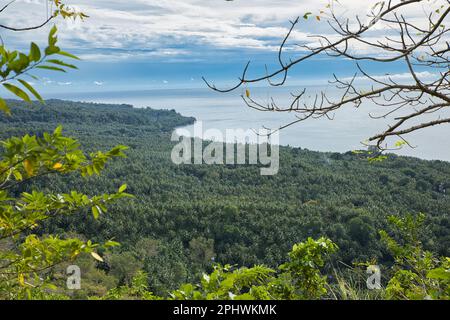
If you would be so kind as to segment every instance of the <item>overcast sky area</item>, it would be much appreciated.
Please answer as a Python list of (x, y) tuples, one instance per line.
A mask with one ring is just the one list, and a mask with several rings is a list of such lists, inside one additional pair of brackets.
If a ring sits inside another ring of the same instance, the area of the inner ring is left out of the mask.
[[(317, 34), (332, 36), (333, 32), (326, 23), (326, 17), (320, 10), (326, 11), (327, 1), (309, 0), (236, 0), (232, 1), (218, 0), (81, 0), (66, 2), (90, 16), (83, 22), (64, 21), (59, 19), (55, 22), (60, 30), (60, 47), (81, 57), (84, 61), (77, 64), (81, 70), (59, 75), (51, 74), (39, 84), (41, 90), (65, 91), (69, 85), (72, 90), (117, 90), (192, 87), (202, 87), (201, 75), (224, 85), (239, 76), (246, 61), (252, 60), (251, 73), (258, 74), (264, 73), (264, 64), (274, 67), (277, 60), (277, 50), (290, 25), (289, 21), (308, 12), (313, 13), (307, 21), (303, 19), (294, 32), (287, 47), (287, 58), (303, 54), (295, 44), (310, 44), (313, 40), (309, 36)], [(350, 61), (339, 61), (323, 56), (296, 68), (290, 76), (288, 84), (317, 84), (326, 82), (331, 71), (344, 76), (352, 76), (354, 64)], [(41, 23), (47, 18), (46, 0), (18, 0), (0, 15), (2, 24), (13, 26), (28, 26)], [(24, 49), (33, 40), (44, 47), (50, 25), (38, 31), (22, 32), (2, 32), (2, 39), (9, 49)], [(363, 17), (377, 0), (340, 0), (335, 10), (343, 17), (351, 17), (357, 14)], [(401, 64), (386, 66), (367, 66), (382, 75), (388, 72), (401, 75), (406, 71)], [(407, 13), (408, 17), (417, 21), (423, 18), (428, 9), (420, 5)], [(372, 31), (369, 36), (375, 40), (388, 32), (381, 27)], [(316, 20), (315, 15), (322, 15), (321, 21)], [(364, 52), (364, 47), (354, 49)]]

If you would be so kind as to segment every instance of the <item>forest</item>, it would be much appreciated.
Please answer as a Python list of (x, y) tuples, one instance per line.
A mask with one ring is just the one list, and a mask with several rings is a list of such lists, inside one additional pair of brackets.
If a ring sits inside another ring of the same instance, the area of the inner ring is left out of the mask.
[[(137, 276), (145, 274), (144, 284), (156, 295), (164, 295), (186, 283), (199, 283), (204, 273), (225, 272), (216, 264), (247, 267), (263, 265), (273, 269), (286, 261), (287, 254), (295, 244), (314, 238), (331, 239), (340, 250), (333, 250), (325, 270), (328, 274), (337, 269), (345, 273), (353, 266), (373, 260), (387, 269), (395, 264), (396, 257), (383, 243), (379, 231), (389, 229), (389, 219), (424, 213), (423, 227), (418, 237), (423, 247), (438, 256), (450, 256), (449, 211), (450, 163), (443, 161), (428, 161), (390, 154), (382, 161), (370, 161), (367, 152), (351, 150), (345, 153), (327, 153), (298, 148), (280, 147), (280, 172), (273, 176), (261, 176), (257, 165), (174, 165), (169, 156), (175, 143), (169, 140), (174, 128), (194, 123), (194, 118), (184, 117), (172, 110), (137, 109), (129, 105), (113, 105), (55, 100), (30, 105), (14, 100), (7, 100), (13, 115), (0, 118), (0, 139), (28, 134), (39, 136), (62, 125), (65, 135), (78, 139), (85, 150), (105, 150), (119, 144), (130, 148), (124, 152), (128, 158), (119, 158), (108, 164), (101, 176), (83, 178), (73, 174), (43, 176), (9, 190), (14, 196), (37, 188), (44, 191), (67, 192), (73, 189), (82, 190), (88, 194), (98, 194), (114, 190), (126, 182), (127, 192), (135, 196), (113, 204), (108, 212), (95, 219), (88, 210), (79, 214), (59, 216), (32, 231), (38, 235), (55, 234), (79, 237), (97, 242), (114, 241), (121, 245), (100, 251), (104, 261), (99, 262), (82, 255), (75, 261), (82, 267), (85, 284), (82, 290), (74, 293), (78, 298), (106, 295), (114, 287), (132, 285)], [(57, 280), (63, 268), (52, 271)]]

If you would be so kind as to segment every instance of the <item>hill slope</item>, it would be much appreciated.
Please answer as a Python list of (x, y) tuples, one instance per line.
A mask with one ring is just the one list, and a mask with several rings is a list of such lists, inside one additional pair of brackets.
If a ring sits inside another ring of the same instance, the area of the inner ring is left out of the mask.
[(108, 215), (97, 221), (85, 214), (59, 220), (57, 225), (48, 225), (42, 232), (75, 232), (96, 240), (115, 239), (123, 244), (116, 257), (140, 266), (151, 275), (151, 287), (160, 292), (196, 276), (211, 265), (211, 259), (220, 262), (243, 265), (262, 263), (276, 265), (283, 261), (292, 244), (302, 241), (307, 237), (328, 236), (340, 246), (338, 259), (346, 262), (367, 260), (374, 257), (387, 263), (391, 260), (379, 243), (377, 230), (384, 228), (386, 215), (423, 212), (428, 215), (427, 229), (423, 237), (425, 247), (448, 257), (450, 248), (449, 219), (450, 162), (428, 161), (391, 155), (385, 162), (371, 163), (356, 154), (324, 153), (285, 147), (280, 149), (280, 172), (274, 176), (261, 176), (258, 166), (185, 165), (177, 166), (170, 161), (170, 153), (174, 144), (169, 139), (174, 127), (191, 124), (195, 119), (183, 117), (174, 111), (136, 109), (126, 105), (107, 105), (50, 100), (45, 106), (12, 102), (13, 117), (0, 119), (0, 134), (1, 138), (26, 133), (42, 133), (62, 124), (66, 132), (80, 139), (86, 150), (105, 149), (116, 144), (129, 145), (128, 158), (112, 163), (101, 177), (85, 179), (70, 176), (41, 178), (42, 185), (51, 185), (53, 190), (67, 191), (75, 188), (88, 193), (108, 192), (126, 182), (137, 199), (116, 205)]

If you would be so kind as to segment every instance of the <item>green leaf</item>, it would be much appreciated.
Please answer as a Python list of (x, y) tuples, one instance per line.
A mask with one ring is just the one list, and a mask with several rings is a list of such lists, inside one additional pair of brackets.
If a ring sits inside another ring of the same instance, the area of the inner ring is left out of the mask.
[(60, 60), (52, 59), (46, 60), (47, 63), (50, 63), (66, 67), (74, 69), (77, 69), (77, 67), (73, 65), (69, 64), (66, 63)]
[(60, 49), (59, 47), (55, 46), (50, 46), (45, 49), (45, 54), (47, 55), (51, 55), (59, 53)]
[(34, 172), (34, 166), (33, 162), (28, 159), (26, 159), (25, 161), (24, 159), (23, 165), (25, 170), (30, 177), (33, 176)]
[(402, 140), (400, 140), (395, 143), (395, 147), (401, 147), (406, 144), (406, 142)]
[(33, 42), (32, 41), (31, 45), (29, 57), (32, 61), (38, 62), (39, 61), (41, 57), (41, 53), (39, 47)]
[(4, 112), (8, 115), (12, 114), (11, 113), (11, 111), (4, 100), (1, 97), (0, 100), (0, 110)]
[(430, 270), (427, 274), (427, 278), (434, 279), (446, 280), (450, 280), (450, 271), (447, 270), (443, 268), (435, 268), (437, 269)]
[(18, 74), (22, 73), (24, 69), (25, 69), (29, 66), (30, 62), (30, 60), (28, 56), (22, 53), (19, 53), (17, 58), (16, 59), (17, 55), (12, 55), (13, 59), (12, 59), (10, 55), (9, 63), (7, 65), (8, 68)]
[(123, 184), (119, 189), (119, 193), (120, 193), (124, 192), (127, 188), (127, 184)]
[(76, 56), (67, 52), (64, 51), (60, 51), (56, 54), (68, 57), (74, 59), (79, 60), (81, 59)]
[(308, 16), (312, 14), (311, 12), (308, 12), (304, 14), (303, 18), (306, 20), (310, 17)]
[(14, 171), (13, 174), (16, 180), (18, 181), (22, 181), (23, 179), (23, 178), (22, 174), (18, 171)]
[(3, 86), (8, 90), (14, 94), (18, 97), (22, 99), (27, 102), (30, 102), (31, 104), (31, 100), (27, 93), (25, 92), (21, 89), (14, 85), (8, 83), (4, 83)]
[(49, 37), (53, 37), (56, 33), (57, 32), (57, 28), (55, 24), (50, 31), (49, 36)]
[(62, 134), (63, 127), (60, 125), (56, 128), (55, 129), (53, 133), (54, 135), (59, 136)]
[(48, 38), (48, 42), (50, 47), (54, 46), (56, 44), (57, 40), (56, 36), (55, 35), (57, 31), (57, 28), (55, 24), (50, 31)]
[(63, 72), (67, 72), (64, 69), (52, 66), (42, 65), (41, 66), (37, 66), (36, 68), (49, 70)]
[(19, 82), (26, 88), (42, 103), (44, 102), (42, 98), (38, 92), (27, 82), (25, 80), (19, 79), (18, 78), (18, 82)]
[(387, 159), (389, 157), (382, 155), (378, 155), (380, 156), (373, 157), (369, 157), (368, 159), (369, 163), (380, 162), (381, 162)]
[(104, 244), (105, 247), (109, 247), (120, 246), (120, 243), (115, 241), (110, 240), (108, 241)]
[(100, 215), (101, 211), (101, 209), (96, 205), (97, 206), (93, 206), (91, 210), (92, 210), (93, 215), (95, 219), (98, 219)]

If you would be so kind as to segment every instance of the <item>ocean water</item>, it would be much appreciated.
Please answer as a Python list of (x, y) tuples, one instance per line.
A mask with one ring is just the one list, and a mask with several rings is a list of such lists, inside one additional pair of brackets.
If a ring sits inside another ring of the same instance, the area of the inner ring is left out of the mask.
[[(220, 93), (212, 91), (206, 88), (202, 89), (168, 89), (162, 90), (71, 93), (58, 94), (45, 97), (79, 101), (105, 103), (124, 103), (133, 105), (137, 107), (149, 107), (157, 109), (173, 109), (185, 116), (192, 116), (202, 123), (203, 130), (216, 129), (224, 134), (223, 140), (227, 140), (225, 136), (226, 129), (252, 129), (257, 130), (263, 127), (275, 129), (296, 119), (293, 113), (262, 112), (247, 107), (241, 97), (245, 89), (240, 89), (230, 93)], [(332, 121), (325, 118), (308, 120), (284, 129), (280, 132), (280, 144), (322, 151), (344, 152), (364, 148), (363, 141), (387, 128), (388, 124), (394, 122), (393, 117), (400, 115), (396, 113), (388, 119), (372, 119), (368, 114), (377, 115), (383, 114), (383, 108), (366, 102), (358, 108), (347, 106), (335, 113)], [(407, 147), (392, 152), (402, 155), (414, 156), (424, 159), (450, 161), (450, 125), (441, 125), (404, 136), (414, 148)], [(287, 105), (291, 98), (290, 93), (296, 93), (296, 88), (250, 88), (251, 97), (262, 103), (268, 103), (272, 97), (281, 106)], [(307, 88), (306, 101), (311, 101), (317, 92), (325, 89), (330, 96), (337, 95), (334, 87), (316, 87), (312, 86)], [(182, 128), (189, 130), (190, 135), (194, 135), (193, 125)], [(437, 115), (427, 115), (427, 119), (434, 119)], [(398, 138), (388, 140), (392, 146)], [(446, 116), (450, 116), (447, 110)]]

